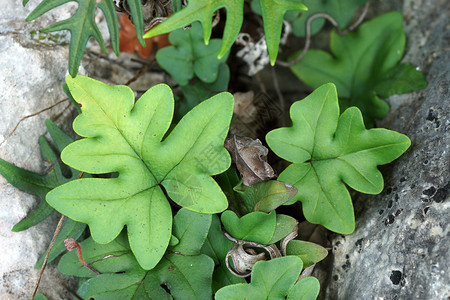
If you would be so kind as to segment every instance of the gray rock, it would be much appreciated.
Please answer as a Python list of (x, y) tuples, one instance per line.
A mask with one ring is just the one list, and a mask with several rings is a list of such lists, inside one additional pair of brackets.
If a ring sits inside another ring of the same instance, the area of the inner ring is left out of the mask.
[[(0, 126), (0, 157), (20, 167), (37, 172), (43, 172), (44, 165), (39, 152), (38, 137), (46, 132), (44, 121), (48, 117), (57, 121), (65, 120), (71, 111), (67, 109), (68, 101), (36, 116), (23, 121), (14, 133), (5, 141), (5, 139), (22, 117), (35, 113), (58, 102), (66, 97), (60, 88), (66, 75), (68, 55), (67, 47), (52, 43), (43, 43), (33, 39), (32, 33), (33, 27), (41, 28), (57, 18), (65, 17), (69, 11), (58, 15), (52, 13), (32, 23), (23, 22), (32, 9), (23, 7), (20, 0), (2, 2), (0, 13), (0, 68), (2, 72), (0, 83), (0, 105), (1, 109)], [(0, 244), (2, 248), (0, 259), (0, 299), (25, 299), (30, 297), (40, 271), (33, 268), (39, 257), (46, 249), (53, 235), (58, 217), (56, 214), (29, 230), (17, 233), (11, 232), (11, 228), (27, 214), (31, 209), (37, 205), (38, 199), (16, 189), (0, 176)], [(46, 271), (39, 289), (51, 299), (71, 298), (64, 285), (73, 286), (67, 277), (61, 275), (56, 269), (56, 264), (51, 264)]]
[(325, 299), (417, 299), (438, 300), (450, 298), (449, 228), (450, 212), (448, 199), (450, 184), (449, 180), (450, 148), (449, 90), (450, 78), (450, 35), (448, 19), (450, 2), (444, 0), (428, 1), (410, 0), (403, 3), (403, 13), (405, 17), (405, 29), (407, 37), (406, 54), (404, 60), (418, 66), (426, 75), (429, 84), (426, 89), (410, 94), (390, 98), (391, 114), (378, 125), (401, 132), (409, 136), (412, 142), (411, 147), (399, 160), (381, 169), (385, 176), (385, 188), (382, 194), (374, 196), (358, 194), (354, 199), (356, 214), (356, 230), (352, 235), (335, 237), (333, 241), (333, 265), (329, 275), (329, 282), (324, 292)]

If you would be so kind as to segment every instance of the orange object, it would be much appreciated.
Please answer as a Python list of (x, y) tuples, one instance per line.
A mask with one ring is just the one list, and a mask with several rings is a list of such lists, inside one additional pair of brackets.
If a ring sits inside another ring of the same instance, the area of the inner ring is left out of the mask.
[(146, 47), (142, 47), (137, 37), (134, 25), (133, 25), (126, 14), (122, 14), (119, 19), (122, 29), (119, 30), (119, 48), (120, 52), (124, 52), (131, 53), (137, 52), (137, 54), (143, 58), (148, 58), (152, 53), (154, 44), (156, 43), (159, 49), (170, 45), (167, 34), (160, 35), (146, 40)]

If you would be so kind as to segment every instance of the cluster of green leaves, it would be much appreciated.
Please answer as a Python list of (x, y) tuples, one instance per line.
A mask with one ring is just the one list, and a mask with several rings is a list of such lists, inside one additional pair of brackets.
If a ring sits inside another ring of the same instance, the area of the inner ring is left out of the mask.
[[(69, 217), (51, 254), (52, 259), (62, 252), (64, 238), (78, 238), (88, 223), (92, 236), (81, 243), (85, 260), (103, 274), (97, 275), (81, 265), (74, 250), (65, 255), (58, 266), (62, 273), (83, 278), (78, 292), (82, 297), (100, 299), (162, 298), (175, 297), (207, 298), (225, 286), (234, 287), (223, 292), (225, 296), (236, 288), (233, 284), (247, 284), (244, 279), (234, 276), (226, 267), (225, 258), (233, 243), (223, 236), (219, 217), (210, 215), (222, 211), (227, 207), (227, 202), (219, 187), (210, 176), (228, 168), (230, 161), (223, 143), (231, 117), (232, 99), (229, 94), (220, 94), (200, 104), (187, 114), (171, 132), (167, 133), (173, 111), (173, 98), (167, 86), (161, 85), (152, 88), (135, 103), (130, 89), (123, 86), (109, 86), (83, 76), (66, 79), (70, 94), (81, 107), (81, 113), (74, 122), (74, 130), (84, 138), (74, 141), (48, 120), (48, 128), (61, 154), (61, 159), (70, 167), (71, 178), (62, 176), (62, 164), (58, 162), (58, 154), (51, 150), (44, 138), (40, 139), (43, 156), (54, 164), (54, 169), (44, 176), (29, 172), (2, 161), (2, 174), (19, 188), (46, 198), (48, 203)], [(223, 225), (234, 237), (262, 243), (275, 243), (291, 232), (298, 222), (293, 217), (275, 213), (276, 208), (290, 200), (296, 193), (296, 189), (276, 180), (258, 183), (250, 187), (239, 184), (233, 188), (248, 213), (240, 219), (229, 210), (222, 214)], [(302, 269), (323, 259), (328, 254), (324, 248), (308, 242), (293, 240), (286, 247), (297, 278)], [(294, 285), (293, 274), (286, 277), (282, 268), (270, 277), (284, 287), (270, 287), (258, 293), (292, 295), (307, 293), (311, 287), (303, 283)], [(178, 211), (172, 222), (171, 208), (162, 189), (171, 200), (184, 207)], [(78, 179), (80, 171), (95, 174), (116, 173), (109, 178), (90, 177)], [(211, 161), (204, 153), (205, 147), (215, 153), (217, 161)], [(249, 286), (258, 286), (262, 279), (255, 275)], [(80, 229), (73, 234), (69, 223)], [(281, 262), (267, 264), (277, 269)], [(257, 228), (253, 233), (240, 233)], [(319, 289), (314, 281), (314, 293)], [(168, 286), (170, 296), (162, 286)], [(46, 190), (32, 190), (44, 186)]]
[[(243, 0), (190, 0), (185, 8), (175, 0), (175, 14), (145, 34), (146, 38), (175, 30), (169, 38), (173, 46), (159, 50), (156, 59), (181, 87), (185, 98), (174, 110), (174, 97), (167, 85), (156, 85), (135, 102), (133, 92), (125, 86), (109, 86), (84, 76), (67, 77), (68, 90), (82, 110), (72, 126), (82, 138), (75, 142), (48, 120), (47, 126), (58, 151), (54, 151), (42, 136), (39, 141), (43, 157), (52, 163), (53, 169), (46, 175), (35, 174), (0, 160), (0, 173), (15, 186), (46, 200), (14, 227), (14, 231), (25, 230), (46, 218), (55, 208), (68, 217), (50, 255), (51, 260), (64, 251), (63, 240), (70, 237), (77, 239), (88, 224), (92, 236), (81, 243), (85, 260), (102, 273), (97, 275), (82, 266), (74, 251), (64, 255), (58, 266), (62, 273), (82, 278), (77, 294), (86, 299), (159, 299), (210, 298), (214, 293), (217, 299), (315, 299), (319, 291), (318, 281), (310, 276), (297, 282), (302, 269), (322, 260), (328, 253), (323, 247), (305, 241), (291, 240), (286, 247), (287, 256), (254, 264), (250, 283), (233, 275), (226, 267), (225, 258), (233, 243), (222, 234), (222, 227), (236, 239), (269, 245), (276, 243), (293, 231), (298, 222), (293, 217), (275, 212), (278, 207), (301, 201), (304, 215), (308, 221), (342, 234), (353, 233), (355, 222), (352, 202), (346, 185), (359, 192), (377, 195), (383, 188), (383, 178), (376, 166), (390, 163), (408, 149), (410, 142), (406, 136), (386, 129), (366, 129), (365, 125), (372, 126), (375, 119), (383, 118), (390, 109), (381, 98), (422, 88), (426, 85), (423, 75), (410, 64), (400, 64), (405, 42), (401, 14), (388, 13), (363, 24), (356, 32), (341, 37), (333, 30), (330, 45), (331, 53), (312, 49), (291, 69), (305, 83), (316, 89), (310, 96), (293, 104), (290, 111), (293, 126), (273, 130), (266, 135), (267, 144), (280, 158), (292, 162), (277, 179), (246, 186), (240, 183), (235, 170), (230, 168), (230, 157), (223, 145), (232, 118), (233, 100), (231, 94), (218, 92), (227, 90), (230, 72), (225, 62), (243, 21)], [(303, 0), (310, 10), (305, 13), (305, 6), (296, 0), (252, 0), (252, 9), (262, 14), (270, 59), (273, 66), (276, 59), (284, 15), (293, 22), (295, 35), (304, 36), (306, 19), (316, 12), (327, 13), (337, 20), (340, 28), (347, 26), (355, 10), (368, 0)], [(73, 0), (79, 4), (74, 17), (51, 26), (44, 31), (70, 30), (71, 34), (69, 69), (71, 76), (76, 75), (88, 39), (93, 36), (106, 51), (94, 18), (97, 7), (103, 11), (109, 27), (113, 49), (118, 55), (118, 28), (113, 0)], [(223, 7), (228, 12), (222, 39), (210, 39), (213, 13)], [(140, 42), (144, 44), (141, 0), (128, 0)], [(71, 0), (41, 1), (26, 20), (33, 20), (46, 12)], [(315, 34), (323, 25), (323, 20), (315, 20), (310, 33)], [(71, 176), (63, 176), (65, 168)], [(112, 177), (95, 175), (116, 174)], [(191, 29), (180, 29), (191, 24)], [(58, 159), (60, 151), (63, 165)]]
[(243, 205), (246, 207), (247, 213), (239, 217), (235, 212), (228, 210), (222, 213), (221, 218), (224, 228), (227, 232), (237, 239), (269, 245), (277, 242), (292, 232), (297, 224), (296, 220), (288, 215), (276, 214), (275, 209), (281, 205), (289, 201), (296, 193), (296, 189), (280, 181), (272, 180), (273, 181), (260, 182), (250, 186), (246, 186), (242, 184), (237, 185), (234, 189), (242, 200)]
[(221, 59), (217, 59), (217, 55), (219, 51), (221, 40), (217, 39), (212, 39), (208, 45), (202, 44), (202, 32), (200, 24), (196, 22), (188, 29), (182, 29), (172, 32), (169, 36), (169, 40), (172, 46), (166, 47), (158, 51), (156, 57), (158, 64), (166, 70), (178, 84), (184, 86), (195, 76), (200, 80), (207, 83), (212, 83), (217, 80), (220, 66), (225, 62), (228, 56), (228, 51)]
[(404, 52), (405, 42), (405, 36), (402, 26), (402, 15), (396, 11), (382, 15), (362, 24), (357, 31), (341, 36), (335, 31), (331, 32), (330, 45), (331, 53), (320, 50), (309, 50), (303, 58), (290, 69), (304, 82), (314, 89), (326, 83), (333, 82), (337, 87), (341, 108), (356, 106), (362, 111), (365, 123), (372, 128), (375, 119), (383, 119), (389, 111), (389, 105), (382, 99), (396, 94), (408, 93), (423, 88), (427, 85), (424, 75), (409, 63), (399, 64)]
[[(220, 50), (218, 54), (219, 58), (223, 57), (231, 47), (239, 33), (243, 22), (243, 14), (244, 0), (190, 0), (187, 6), (173, 14), (172, 16), (146, 33), (143, 38), (148, 38), (173, 31), (184, 27), (196, 21), (201, 22), (203, 29), (203, 39), (207, 45), (211, 37), (213, 13), (222, 8), (226, 8), (227, 17)], [(274, 65), (277, 57), (282, 28), (283, 18), (287, 11), (296, 10), (301, 10), (303, 11), (307, 9), (302, 3), (294, 0), (259, 0), (263, 17), (264, 27), (265, 33), (271, 64)]]
[(268, 261), (260, 261), (255, 264), (252, 270), (251, 282), (248, 284), (236, 284), (225, 287), (218, 291), (216, 295), (216, 300), (235, 299), (246, 299), (250, 300), (269, 299), (288, 299), (305, 300), (316, 299), (319, 293), (320, 288), (319, 281), (313, 277), (305, 277), (298, 281), (299, 276), (303, 265), (302, 260), (294, 256), (287, 256)]
[[(90, 225), (91, 238), (82, 243), (85, 259), (103, 274), (97, 275), (80, 265), (74, 253), (67, 254), (60, 264), (62, 273), (85, 278), (78, 291), (82, 297), (100, 299), (129, 299), (133, 297), (182, 298), (188, 293), (194, 298), (205, 298), (215, 292), (219, 300), (243, 294), (258, 299), (269, 297), (305, 297), (313, 300), (318, 294), (317, 280), (305, 279), (295, 283), (302, 269), (323, 259), (327, 253), (325, 249), (309, 242), (293, 240), (288, 243), (285, 257), (268, 262), (259, 262), (255, 265), (250, 284), (233, 275), (224, 267), (226, 254), (233, 244), (222, 235), (219, 217), (210, 215), (224, 211), (229, 205), (220, 187), (210, 176), (229, 169), (230, 157), (223, 144), (231, 117), (233, 104), (231, 95), (223, 92), (196, 106), (169, 132), (173, 109), (173, 97), (168, 86), (161, 85), (154, 86), (135, 102), (132, 91), (128, 87), (107, 85), (83, 76), (66, 79), (71, 94), (81, 107), (81, 113), (74, 122), (74, 130), (83, 137), (64, 148), (61, 155), (63, 162), (73, 168), (73, 175), (80, 171), (93, 174), (118, 173), (110, 178), (85, 178), (69, 181), (61, 185), (61, 176), (46, 197), (48, 203), (72, 219)], [(340, 116), (336, 87), (332, 84), (326, 84), (301, 101), (294, 103), (291, 108), (292, 127), (273, 130), (266, 137), (268, 144), (276, 154), (293, 163), (278, 176), (281, 181), (266, 181), (249, 186), (234, 185), (233, 191), (242, 202), (244, 213), (240, 219), (233, 211), (225, 211), (221, 217), (224, 228), (236, 238), (264, 244), (275, 243), (290, 233), (298, 222), (293, 217), (276, 213), (275, 209), (281, 205), (302, 201), (305, 216), (310, 222), (320, 224), (336, 232), (349, 233), (354, 229), (353, 207), (344, 182), (354, 189), (366, 193), (379, 193), (383, 186), (382, 176), (376, 167), (389, 162), (401, 155), (411, 144), (406, 136), (384, 129), (365, 130), (361, 113), (357, 107), (349, 108)], [(173, 219), (167, 197), (182, 207)], [(264, 268), (278, 270), (266, 279)], [(13, 169), (11, 173), (20, 173), (21, 169)], [(299, 193), (284, 181), (299, 189)], [(169, 288), (170, 296), (161, 284)], [(282, 269), (288, 261), (290, 267)]]
[(293, 299), (315, 299), (319, 291), (319, 284), (316, 278), (309, 277), (295, 283), (303, 267), (303, 261), (295, 256), (284, 257), (267, 262), (256, 263), (251, 284), (247, 284), (244, 279), (234, 276), (223, 266), (225, 256), (232, 243), (223, 236), (217, 216), (196, 213), (182, 208), (174, 217), (173, 230), (176, 241), (169, 248), (159, 263), (151, 270), (143, 269), (133, 255), (124, 232), (108, 244), (96, 244), (91, 237), (81, 243), (85, 261), (102, 273), (97, 275), (81, 265), (75, 252), (66, 253), (60, 261), (58, 267), (61, 273), (82, 278), (77, 294), (84, 299), (173, 299), (209, 299), (215, 291), (217, 299), (239, 299), (243, 297), (250, 299), (284, 299), (284, 296), (289, 296)]
[(178, 109), (176, 118), (183, 116), (194, 107), (201, 102), (220, 92), (227, 90), (230, 77), (230, 70), (226, 62), (229, 52), (219, 59), (217, 57), (220, 49), (221, 39), (212, 39), (208, 45), (204, 45), (201, 26), (197, 21), (188, 29), (180, 29), (173, 32), (169, 35), (169, 40), (173, 46), (163, 48), (158, 51), (156, 55), (156, 59), (159, 65), (170, 74), (175, 81), (180, 85), (185, 98), (178, 103)]
[[(17, 188), (30, 194), (38, 196), (40, 200), (39, 205), (34, 209), (30, 211), (27, 216), (13, 227), (12, 231), (17, 232), (25, 230), (43, 221), (55, 211), (45, 200), (46, 195), (54, 188), (67, 182), (77, 179), (80, 174), (80, 172), (72, 168), (68, 168), (59, 161), (60, 152), (69, 144), (74, 140), (65, 133), (50, 120), (46, 120), (46, 125), (49, 133), (56, 147), (55, 151), (43, 135), (39, 139), (40, 148), (43, 159), (49, 163), (50, 171), (43, 175), (20, 168), (0, 158), (0, 174), (11, 184)], [(51, 262), (58, 256), (65, 251), (64, 240), (68, 238), (78, 239), (85, 229), (86, 224), (77, 222), (70, 219), (66, 219), (58, 236), (49, 254), (48, 261)], [(36, 264), (36, 268), (40, 268), (44, 259), (44, 255), (42, 255)], [(87, 173), (83, 177), (91, 177)]]
[[(132, 252), (126, 235), (123, 231), (117, 238), (106, 244), (97, 244), (91, 237), (81, 243), (84, 259), (102, 274), (97, 275), (81, 265), (75, 252), (70, 252), (64, 255), (57, 266), (61, 273), (87, 279), (80, 286), (77, 292), (83, 299), (169, 299), (173, 297), (177, 299), (208, 299), (212, 293), (212, 278), (215, 264), (213, 259), (200, 251), (208, 235), (212, 219), (212, 215), (196, 213), (182, 208), (174, 217), (173, 228), (173, 235), (177, 238), (154, 268), (147, 270), (141, 267)], [(164, 285), (170, 290), (170, 295), (162, 286)]]
[[(218, 55), (219, 60), (225, 56), (233, 44), (239, 32), (243, 22), (244, 0), (190, 0), (187, 6), (181, 9), (179, 2), (173, 0), (175, 13), (166, 21), (152, 29), (144, 35), (144, 24), (141, 0), (126, 0), (136, 29), (137, 36), (141, 44), (145, 47), (144, 38), (148, 38), (182, 28), (196, 21), (200, 22), (203, 27), (203, 39), (207, 45), (210, 39), (212, 28), (212, 17), (215, 11), (221, 8), (227, 8), (227, 18), (223, 39)], [(68, 30), (71, 34), (69, 64), (69, 73), (74, 77), (76, 75), (89, 38), (94, 37), (100, 45), (103, 51), (107, 52), (102, 36), (95, 22), (95, 15), (97, 8), (101, 9), (107, 22), (113, 51), (119, 56), (119, 32), (116, 9), (113, 0), (57, 0), (53, 1), (42, 1), (25, 20), (29, 21), (34, 20), (54, 8), (71, 1), (78, 2), (77, 12), (70, 18), (52, 25), (42, 30), (44, 32), (50, 32)], [(269, 55), (273, 66), (276, 60), (282, 27), (283, 17), (287, 11), (298, 10), (303, 11), (307, 9), (302, 3), (294, 0), (260, 0)], [(24, 0), (23, 5), (27, 4), (29, 0)]]
[[(236, 214), (233, 210), (225, 210), (221, 215), (221, 220), (225, 231), (236, 239), (253, 242), (265, 245), (275, 244), (288, 235), (295, 229), (298, 223), (297, 220), (290, 216), (276, 213), (275, 209), (291, 200), (295, 196), (297, 192), (296, 188), (283, 182), (275, 180), (271, 180), (257, 183), (251, 186), (246, 186), (232, 179), (236, 170), (230, 169), (221, 177), (231, 177), (230, 184), (234, 186), (233, 190), (229, 189), (227, 194), (229, 198), (235, 198), (239, 199), (230, 206), (240, 213)], [(307, 267), (324, 259), (327, 255), (327, 250), (319, 245), (310, 242), (298, 240), (292, 240), (288, 242), (286, 249), (286, 254), (290, 256), (296, 256), (301, 259), (304, 267)], [(218, 180), (223, 188), (223, 180)], [(243, 209), (238, 209), (238, 207), (243, 207)]]
[[(107, 52), (102, 36), (95, 22), (95, 14), (98, 7), (103, 12), (108, 26), (112, 49), (119, 56), (119, 28), (114, 0), (56, 0), (50, 1), (44, 0), (34, 9), (26, 19), (27, 21), (31, 21), (37, 18), (56, 7), (60, 6), (68, 2), (75, 1), (78, 5), (76, 12), (71, 18), (56, 23), (42, 30), (44, 32), (52, 32), (64, 30), (70, 31), (71, 35), (69, 59), (69, 73), (74, 77), (76, 75), (89, 38), (94, 37), (100, 45), (103, 51)], [(144, 28), (141, 0), (126, 0), (130, 10), (134, 23), (139, 41), (145, 48), (145, 42), (143, 38)], [(23, 0), (24, 7), (30, 0)]]

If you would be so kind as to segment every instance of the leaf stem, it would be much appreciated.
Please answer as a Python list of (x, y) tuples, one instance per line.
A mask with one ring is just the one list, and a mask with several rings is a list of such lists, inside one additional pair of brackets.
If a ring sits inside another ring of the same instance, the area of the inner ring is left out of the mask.
[(95, 274), (100, 275), (101, 273), (92, 266), (90, 264), (86, 263), (82, 256), (82, 252), (80, 244), (73, 239), (74, 238), (64, 239), (64, 243), (68, 251), (70, 251), (76, 249), (77, 249), (77, 253), (79, 260), (83, 266), (84, 266), (94, 272)]
[(17, 129), (18, 127), (21, 123), (22, 122), (28, 118), (30, 118), (40, 114), (48, 110), (49, 110), (58, 105), (69, 100), (70, 99), (66, 98), (54, 104), (39, 111), (21, 118), (13, 129), (5, 138), (0, 144), (0, 147), (4, 144)]
[(368, 1), (364, 7), (363, 11), (357, 20), (347, 29), (343, 31), (340, 31), (339, 26), (336, 20), (329, 15), (324, 13), (315, 14), (309, 17), (306, 24), (306, 31), (305, 44), (303, 49), (295, 59), (291, 61), (287, 62), (278, 60), (276, 63), (281, 66), (290, 67), (300, 61), (307, 52), (310, 46), (311, 42), (311, 22), (318, 18), (324, 18), (328, 20), (336, 29), (339, 34), (342, 35), (346, 34), (351, 31), (355, 29), (361, 24), (365, 17), (368, 11), (369, 5)]

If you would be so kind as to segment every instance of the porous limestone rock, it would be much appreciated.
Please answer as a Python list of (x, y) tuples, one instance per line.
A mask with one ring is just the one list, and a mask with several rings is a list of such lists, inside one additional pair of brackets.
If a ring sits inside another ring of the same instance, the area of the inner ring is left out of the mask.
[(354, 199), (356, 214), (356, 230), (352, 235), (335, 237), (332, 243), (333, 265), (329, 274), (329, 282), (322, 295), (326, 299), (421, 299), (434, 300), (449, 299), (450, 295), (449, 231), (450, 207), (448, 200), (450, 184), (449, 180), (450, 160), (450, 121), (449, 116), (450, 92), (449, 88), (450, 80), (450, 33), (448, 20), (450, 4), (447, 0), (426, 1), (418, 0), (404, 0), (403, 4), (404, 24), (407, 40), (405, 62), (411, 62), (424, 72), (428, 81), (428, 87), (420, 91), (390, 98), (391, 112), (379, 125), (408, 135), (412, 142), (410, 149), (400, 158), (393, 163), (380, 169), (385, 175), (385, 190), (379, 195), (374, 196), (358, 194)]
[[(44, 121), (47, 117), (57, 121), (65, 120), (71, 113), (68, 100), (38, 115), (24, 120), (12, 135), (8, 136), (20, 119), (50, 106), (66, 98), (61, 87), (67, 72), (68, 48), (54, 42), (38, 41), (36, 28), (43, 28), (60, 18), (69, 17), (70, 6), (66, 6), (66, 11), (55, 12), (30, 23), (25, 22), (26, 17), (37, 3), (29, 3), (29, 7), (24, 8), (20, 0), (0, 1), (0, 68), (2, 74), (0, 81), (0, 157), (20, 167), (37, 172), (44, 172), (44, 166), (38, 144), (38, 137), (46, 133)], [(39, 201), (36, 197), (23, 193), (12, 186), (0, 175), (0, 243), (1, 247), (0, 264), (0, 299), (26, 299), (30, 297), (39, 274), (39, 270), (34, 269), (35, 262), (45, 250), (53, 235), (59, 217), (55, 214), (40, 224), (25, 231), (17, 233), (11, 232), (11, 228), (27, 214)], [(40, 285), (40, 291), (52, 299), (66, 299), (72, 297), (64, 285), (73, 286), (73, 282), (56, 270), (56, 264), (50, 264), (45, 272)]]

